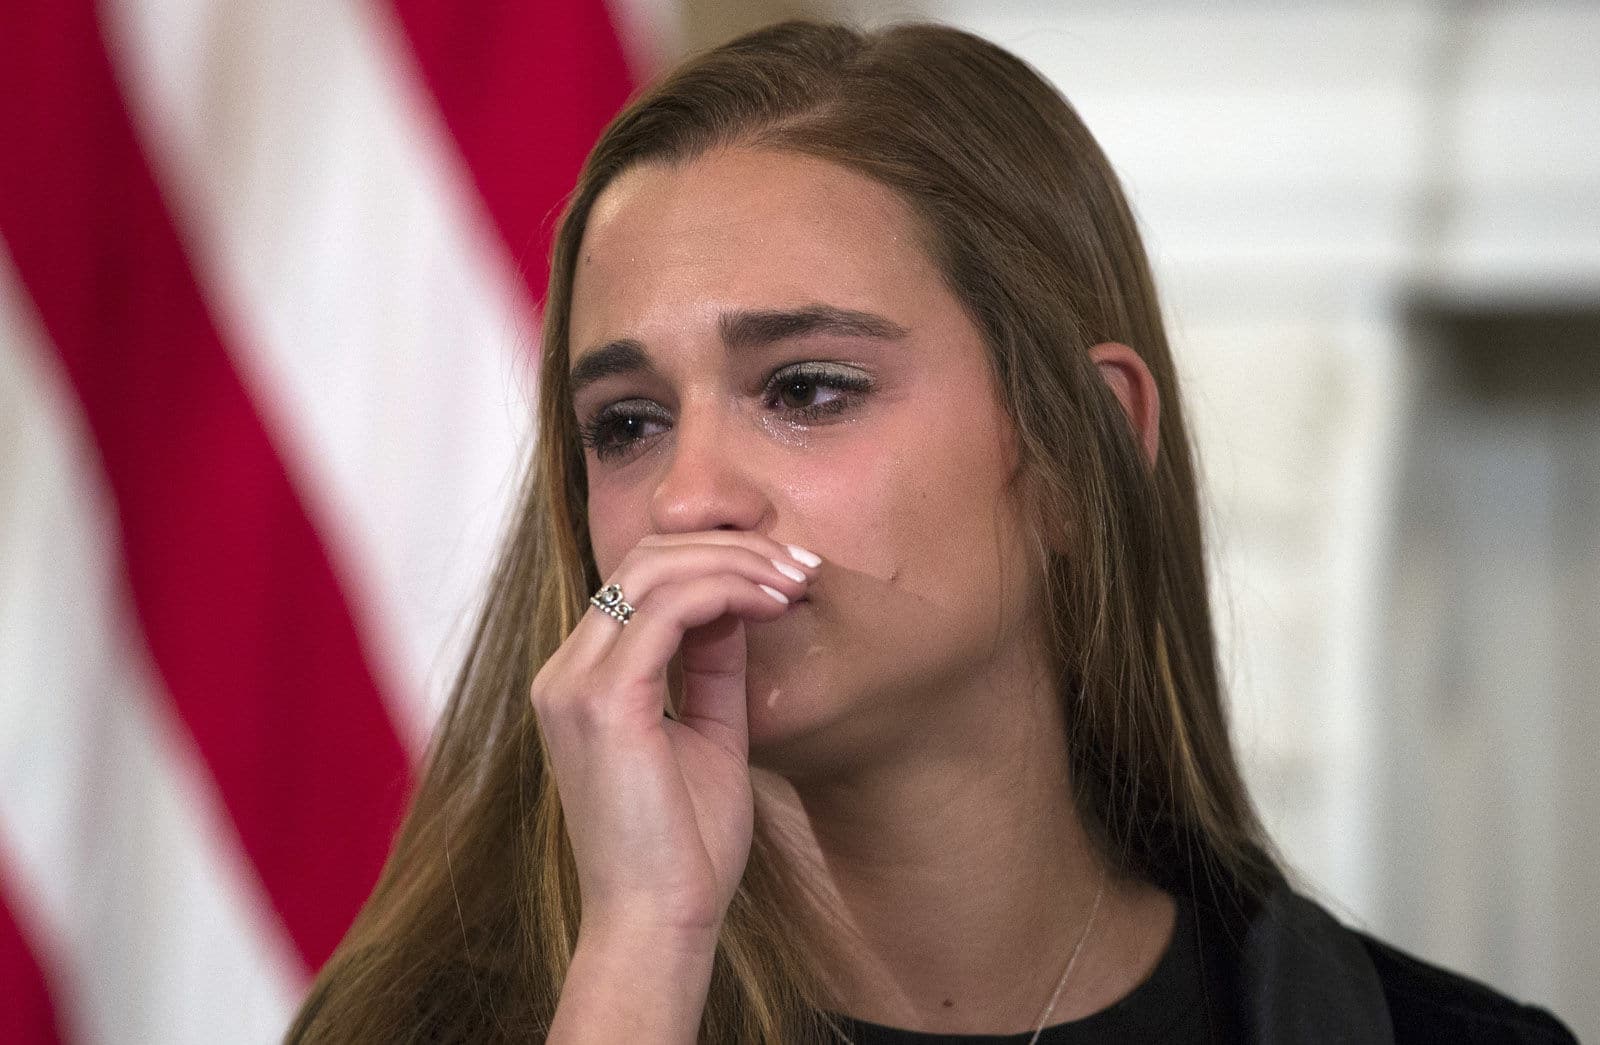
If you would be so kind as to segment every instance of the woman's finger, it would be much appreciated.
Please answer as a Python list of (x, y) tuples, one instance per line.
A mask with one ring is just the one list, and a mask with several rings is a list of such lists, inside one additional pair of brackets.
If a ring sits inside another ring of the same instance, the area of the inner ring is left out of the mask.
[(640, 547), (669, 547), (685, 543), (740, 545), (754, 547), (776, 557), (787, 556), (810, 568), (820, 565), (820, 558), (807, 550), (752, 531), (728, 529), (724, 530), (708, 530), (646, 535), (639, 542)]
[(633, 699), (649, 702), (638, 711), (657, 716), (664, 710), (666, 666), (676, 651), (683, 649), (683, 698), (680, 720), (734, 751), (747, 752), (744, 620), (771, 621), (788, 612), (789, 600), (741, 576), (722, 574), (664, 585), (653, 592), (612, 647), (598, 671), (617, 683), (616, 692), (636, 695)]
[[(624, 600), (637, 609), (660, 587), (695, 577), (730, 572), (779, 591), (792, 601), (801, 597), (818, 570), (791, 556), (786, 546), (755, 534), (730, 532), (718, 540), (640, 543), (620, 564), (607, 583), (619, 586)], [(578, 668), (599, 663), (622, 631), (618, 622), (597, 607), (589, 607), (564, 645), (571, 664)]]

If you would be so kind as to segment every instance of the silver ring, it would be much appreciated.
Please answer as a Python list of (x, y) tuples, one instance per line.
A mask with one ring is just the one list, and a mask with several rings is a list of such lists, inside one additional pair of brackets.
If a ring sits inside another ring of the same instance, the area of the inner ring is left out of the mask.
[(590, 603), (625, 626), (634, 612), (634, 607), (624, 600), (620, 587), (613, 583), (603, 587), (589, 598)]

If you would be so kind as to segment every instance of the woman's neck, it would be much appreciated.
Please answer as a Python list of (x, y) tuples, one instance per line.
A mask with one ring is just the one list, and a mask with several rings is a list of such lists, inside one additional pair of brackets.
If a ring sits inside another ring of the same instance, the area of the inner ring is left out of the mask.
[(1103, 898), (1070, 979), (1049, 1018), (1053, 1024), (1088, 1015), (1123, 997), (1149, 975), (1170, 939), (1174, 910), (1171, 898), (1151, 886), (1108, 876), (1073, 807), (1059, 711), (1049, 698), (1009, 704), (1015, 715), (997, 715), (991, 692), (986, 700), (940, 702), (972, 713), (943, 716), (938, 734), (924, 733), (851, 774), (797, 784), (770, 771), (756, 770), (760, 813), (806, 898), (804, 917), (820, 970), (842, 1013), (871, 1022), (937, 1033), (1008, 1033), (1033, 1030), (1088, 920), (1098, 890), (1104, 884)]

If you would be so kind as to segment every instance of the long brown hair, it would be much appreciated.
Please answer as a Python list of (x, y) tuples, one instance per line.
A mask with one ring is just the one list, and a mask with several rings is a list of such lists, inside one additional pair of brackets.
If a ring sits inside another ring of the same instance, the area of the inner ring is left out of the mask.
[[(567, 386), (569, 317), (575, 262), (593, 202), (620, 172), (642, 162), (683, 162), (715, 146), (746, 145), (810, 155), (850, 168), (899, 192), (921, 223), (925, 247), (986, 341), (998, 389), (1019, 438), (1022, 483), (1045, 569), (1045, 606), (1079, 816), (1112, 868), (1208, 903), (1252, 904), (1280, 875), (1242, 785), (1225, 726), (1207, 597), (1193, 464), (1156, 293), (1134, 222), (1109, 163), (1067, 102), (1024, 62), (976, 36), (933, 25), (902, 25), (867, 34), (832, 25), (786, 23), (750, 34), (690, 60), (631, 104), (602, 134), (559, 223), (546, 305), (536, 447), (517, 518), (504, 546), (468, 657), (434, 738), (426, 774), (374, 894), (315, 984), (290, 1038), (297, 1041), (440, 1041), (539, 1038), (552, 1017), (581, 918), (576, 873), (528, 692), (537, 670), (571, 630), (599, 582), (588, 540), (584, 463)], [(826, 1005), (790, 910), (783, 869), (759, 822), (756, 844), (720, 937), (701, 1040), (783, 1043), (823, 1039)], [(1104, 340), (1132, 344), (1155, 375), (1162, 405), (1158, 460), (1150, 468), (1086, 350)]]

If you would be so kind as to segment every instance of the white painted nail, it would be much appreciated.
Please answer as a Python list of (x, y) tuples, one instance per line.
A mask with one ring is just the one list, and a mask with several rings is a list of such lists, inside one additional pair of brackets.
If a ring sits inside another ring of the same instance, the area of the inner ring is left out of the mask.
[(790, 601), (782, 592), (767, 585), (763, 584), (758, 586), (777, 601), (786, 604)]
[(821, 558), (813, 553), (794, 545), (785, 545), (792, 557), (807, 566), (814, 568), (821, 564)]
[(777, 560), (772, 560), (774, 567), (785, 576), (797, 582), (802, 582), (807, 579), (805, 574), (801, 571), (793, 566)]

